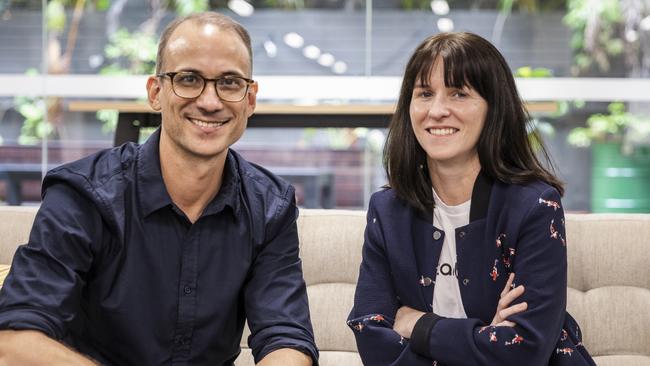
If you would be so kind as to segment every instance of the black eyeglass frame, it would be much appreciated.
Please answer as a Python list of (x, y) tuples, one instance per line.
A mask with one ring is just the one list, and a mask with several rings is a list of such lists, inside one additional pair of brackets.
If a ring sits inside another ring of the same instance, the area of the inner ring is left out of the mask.
[[(181, 98), (186, 99), (195, 99), (199, 97), (204, 91), (209, 82), (215, 82), (215, 91), (218, 97), (222, 100), (226, 102), (239, 102), (243, 100), (246, 96), (250, 87), (255, 81), (251, 79), (241, 76), (235, 75), (231, 75), (212, 79), (204, 77), (198, 73), (189, 71), (180, 71), (176, 72), (167, 72), (156, 74), (156, 76), (161, 78), (166, 76), (169, 77), (174, 94)], [(203, 79), (203, 86), (200, 92), (194, 97), (186, 97), (179, 95), (176, 91), (174, 87), (174, 77), (178, 74), (183, 74), (181, 73), (191, 74)], [(219, 93), (217, 85), (217, 81), (222, 80), (227, 80), (229, 79), (240, 79), (246, 81), (246, 87), (244, 92), (241, 98), (237, 100), (227, 100), (221, 97)]]

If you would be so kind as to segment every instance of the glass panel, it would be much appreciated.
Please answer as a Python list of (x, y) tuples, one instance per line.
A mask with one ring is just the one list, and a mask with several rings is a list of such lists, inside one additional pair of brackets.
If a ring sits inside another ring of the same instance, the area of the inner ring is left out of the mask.
[[(144, 97), (144, 75), (152, 72), (158, 34), (173, 17), (208, 8), (229, 14), (246, 26), (252, 35), (255, 78), (261, 80), (259, 106), (310, 104), (316, 108), (331, 103), (394, 104), (403, 68), (413, 49), (427, 36), (443, 30), (471, 30), (494, 42), (506, 57), (521, 86), (520, 90), (543, 128), (554, 127), (555, 134), (545, 136), (552, 156), (556, 158), (560, 174), (567, 183), (566, 207), (580, 211), (592, 209), (591, 150), (577, 149), (565, 141), (572, 128), (586, 125), (590, 115), (607, 114), (610, 101), (621, 99), (628, 114), (618, 120), (631, 121), (648, 107), (647, 85), (643, 83), (650, 73), (648, 64), (650, 11), (639, 4), (604, 0), (598, 8), (580, 0), (528, 1), (468, 0), (347, 0), (197, 1), (193, 2), (89, 1), (75, 11), (78, 0), (23, 1), (0, 1), (0, 125), (0, 164), (22, 164), (32, 177), (21, 186), (28, 201), (38, 201), (39, 170), (77, 158), (113, 144), (118, 112), (100, 111), (111, 103), (125, 101), (130, 103)], [(329, 170), (334, 172), (335, 207), (364, 207), (370, 193), (386, 182), (380, 164), (380, 150), (369, 148), (363, 136), (370, 131), (355, 129), (261, 129), (254, 126), (236, 146), (251, 160), (273, 167)], [(41, 72), (44, 53), (48, 55), (47, 75), (65, 77), (62, 81), (36, 79), (9, 82), (7, 77)], [(564, 77), (618, 77), (613, 84), (584, 84), (572, 88)], [(0, 201), (7, 202), (7, 180), (0, 180)], [(78, 76), (103, 75), (107, 78), (86, 82)], [(90, 102), (99, 102), (100, 106), (82, 106)], [(305, 122), (314, 118), (305, 114)], [(353, 78), (368, 75), (372, 78)]]
[[(41, 139), (47, 127), (42, 123), (45, 106), (42, 95), (33, 91), (28, 95), (16, 95), (11, 91), (21, 86), (15, 81), (3, 81), (0, 90), (0, 205), (38, 202), (40, 198), (40, 184), (42, 173), (42, 151)], [(0, 6), (0, 67), (0, 76), (4, 79), (23, 76), (27, 73), (37, 74), (41, 68), (42, 52), (44, 41), (42, 10), (41, 1), (1, 1)]]
[(316, 208), (347, 208), (360, 209), (366, 207), (369, 194), (379, 189), (385, 182), (385, 176), (381, 163), (381, 151), (386, 133), (383, 129), (351, 128), (306, 129), (296, 128), (249, 128), (242, 139), (232, 147), (250, 161), (259, 164), (294, 184), (299, 205), (303, 207)]

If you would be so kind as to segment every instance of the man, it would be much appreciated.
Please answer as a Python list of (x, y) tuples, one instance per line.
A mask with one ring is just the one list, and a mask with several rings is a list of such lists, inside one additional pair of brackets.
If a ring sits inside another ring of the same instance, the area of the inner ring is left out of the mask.
[(296, 224), (297, 210), (292, 186), (245, 160), (228, 148), (241, 137), (256, 105), (257, 84), (251, 79), (252, 61), (250, 38), (245, 29), (228, 17), (214, 13), (203, 13), (173, 21), (163, 32), (158, 50), (156, 75), (147, 79), (148, 100), (153, 109), (161, 112), (163, 126), (141, 146), (130, 143), (52, 170), (43, 182), (43, 201), (27, 244), (19, 248), (0, 296), (0, 343), (0, 353), (6, 364), (84, 365), (97, 363), (120, 365), (232, 365), (238, 354), (245, 317), (252, 331), (248, 341), (258, 365), (316, 365), (318, 355), (313, 338), (299, 256)]

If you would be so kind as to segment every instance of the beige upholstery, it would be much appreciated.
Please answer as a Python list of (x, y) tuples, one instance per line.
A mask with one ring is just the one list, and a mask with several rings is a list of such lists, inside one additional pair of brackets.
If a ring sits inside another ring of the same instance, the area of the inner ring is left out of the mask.
[[(569, 253), (569, 275), (568, 308), (582, 327), (585, 344), (600, 366), (650, 366), (650, 215), (576, 214), (567, 216), (567, 234)], [(321, 366), (353, 366), (362, 365), (356, 351), (352, 333), (344, 323), (353, 301), (354, 284), (358, 274), (366, 215), (360, 211), (326, 210), (302, 210), (298, 224), (304, 273), (307, 284), (312, 318), (317, 343), (321, 351)], [(0, 207), (0, 263), (8, 264), (17, 244), (26, 242), (35, 212), (34, 208)], [(244, 348), (236, 364), (240, 366), (253, 365), (250, 350)], [(246, 344), (246, 333), (241, 344)]]
[(600, 366), (619, 365), (650, 365), (650, 215), (617, 214), (591, 214), (589, 215), (567, 215), (567, 229), (569, 269), (568, 309), (583, 328), (583, 341)]

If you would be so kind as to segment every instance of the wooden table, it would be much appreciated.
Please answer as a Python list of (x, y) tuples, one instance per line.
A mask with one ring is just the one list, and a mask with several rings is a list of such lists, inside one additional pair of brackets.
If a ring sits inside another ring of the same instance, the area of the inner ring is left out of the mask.
[[(394, 104), (330, 104), (308, 105), (278, 104), (265, 104), (261, 103), (257, 105), (255, 113), (249, 118), (248, 127), (290, 128), (304, 128), (308, 127), (321, 128), (339, 128), (350, 127), (387, 128), (394, 110)], [(67, 104), (70, 111), (87, 112), (95, 112), (99, 110), (117, 110), (119, 114), (114, 143), (116, 147), (126, 141), (137, 141), (139, 137), (139, 130), (143, 127), (156, 127), (160, 125), (160, 115), (143, 102), (123, 101), (72, 101)], [(553, 102), (536, 102), (527, 104), (528, 112), (535, 113), (543, 112), (547, 113), (557, 111), (557, 104)]]
[[(395, 107), (389, 104), (365, 105), (358, 104), (338, 105), (297, 105), (275, 104), (258, 104), (254, 115), (249, 118), (247, 127), (292, 128), (299, 128), (314, 127), (318, 128), (337, 127), (358, 127), (381, 128), (387, 127)], [(145, 127), (156, 127), (160, 125), (160, 114), (142, 102), (96, 101), (72, 101), (67, 104), (70, 111), (85, 112), (95, 112), (99, 110), (117, 110), (119, 114), (114, 143), (117, 146), (127, 141), (138, 141), (140, 128)]]

